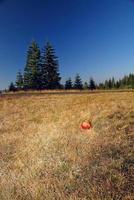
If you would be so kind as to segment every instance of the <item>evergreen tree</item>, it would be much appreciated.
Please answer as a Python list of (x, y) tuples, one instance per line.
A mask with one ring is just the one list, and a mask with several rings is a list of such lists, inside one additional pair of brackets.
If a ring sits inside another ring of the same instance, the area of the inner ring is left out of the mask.
[(40, 89), (41, 85), (41, 84), (40, 80), (41, 82), (40, 75), (41, 77), (40, 66), (40, 50), (36, 42), (34, 40), (28, 49), (27, 56), (27, 58), (26, 65), (24, 69), (24, 89)]
[(16, 85), (18, 90), (22, 90), (23, 88), (23, 77), (21, 72), (20, 70), (17, 74), (16, 81)]
[(105, 89), (105, 87), (104, 83), (99, 83), (99, 84), (98, 88), (101, 89)]
[(96, 88), (95, 82), (93, 78), (91, 78), (89, 82), (89, 89), (91, 90), (95, 90)]
[(48, 70), (46, 64), (46, 50), (45, 52), (46, 45), (45, 48), (43, 50), (41, 58), (41, 89), (48, 89)]
[(120, 89), (129, 88), (134, 88), (134, 74), (129, 74), (127, 77), (126, 74), (123, 78), (116, 81), (115, 82), (114, 76), (112, 79), (106, 80), (104, 84), (101, 83), (102, 85), (99, 85), (99, 88), (103, 87), (102, 86), (103, 84), (105, 89), (110, 89), (115, 88), (117, 89), (122, 88)]
[(83, 89), (83, 86), (82, 81), (78, 73), (75, 78), (74, 85), (74, 89), (81, 89), (79, 90)]
[(64, 84), (60, 84), (59, 89), (63, 90), (64, 88), (65, 90)]
[(11, 82), (9, 86), (9, 91), (15, 92), (16, 90), (16, 88), (13, 82)]
[(60, 81), (61, 79), (59, 71), (59, 66), (57, 58), (55, 55), (55, 52), (52, 46), (48, 41), (45, 46), (44, 52), (42, 58), (41, 70), (42, 74), (42, 79), (41, 77), (43, 89), (59, 89), (60, 87)]
[(70, 77), (67, 81), (66, 79), (65, 85), (65, 89), (72, 89), (73, 88), (72, 83), (72, 81)]
[(125, 76), (124, 76), (121, 81), (121, 88), (125, 88), (125, 87), (129, 86), (130, 82), (129, 84), (129, 77)]
[(108, 79), (107, 81), (106, 79), (104, 84), (105, 88), (105, 89), (109, 89)]
[(116, 81), (115, 86), (116, 89), (119, 89), (120, 87), (120, 81)]
[(112, 81), (113, 80), (109, 79), (108, 84), (108, 89), (112, 89)]
[(112, 88), (115, 88), (115, 80), (113, 76), (111, 83), (112, 81)]
[(128, 83), (127, 81), (128, 84), (127, 85), (132, 88), (134, 88), (134, 75), (133, 74), (129, 74), (128, 78), (127, 76)]
[(85, 90), (89, 89), (88, 83), (86, 82), (85, 81), (83, 87)]

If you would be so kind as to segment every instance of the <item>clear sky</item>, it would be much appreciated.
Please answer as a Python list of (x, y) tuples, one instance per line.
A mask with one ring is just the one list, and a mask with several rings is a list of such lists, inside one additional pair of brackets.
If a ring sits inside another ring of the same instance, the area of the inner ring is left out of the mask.
[(0, 89), (7, 87), (10, 81), (14, 81), (19, 68), (23, 70), (25, 64), (27, 47), (34, 38), (42, 49), (46, 40), (50, 41), (56, 49), (56, 53), (59, 58), (61, 76), (63, 77), (62, 81), (71, 76), (73, 78), (77, 72), (80, 74), (83, 80), (87, 80), (92, 76), (97, 82), (113, 76), (117, 78), (121, 77), (125, 74), (134, 73), (134, 0), (22, 0), (0, 0)]

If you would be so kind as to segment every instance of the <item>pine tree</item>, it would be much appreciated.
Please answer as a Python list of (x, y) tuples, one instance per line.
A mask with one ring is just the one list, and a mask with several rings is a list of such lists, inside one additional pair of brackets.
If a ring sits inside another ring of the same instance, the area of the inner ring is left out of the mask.
[(124, 76), (121, 80), (121, 87), (124, 88), (128, 86), (129, 86), (130, 82), (129, 81), (129, 77), (128, 76)]
[(110, 78), (108, 81), (108, 89), (111, 89), (112, 87), (112, 80)]
[(16, 85), (18, 90), (22, 90), (23, 88), (23, 77), (21, 72), (20, 70), (17, 74), (16, 81)]
[(98, 88), (101, 89), (105, 89), (105, 87), (104, 83), (99, 83), (99, 84)]
[(48, 70), (46, 64), (46, 50), (45, 52), (46, 45), (45, 48), (43, 50), (41, 58), (41, 89), (48, 89), (48, 71), (47, 73)]
[(28, 49), (27, 55), (27, 59), (26, 64), (24, 71), (24, 89), (40, 89), (41, 85), (41, 84), (40, 80), (41, 82), (40, 75), (41, 77), (40, 66), (40, 50), (36, 42), (34, 40)]
[(74, 83), (74, 89), (79, 89), (79, 90), (83, 89), (83, 86), (82, 81), (79, 75), (80, 74), (76, 74), (75, 80)]
[(115, 80), (113, 76), (111, 83), (112, 81), (112, 88), (115, 88)]
[(104, 87), (105, 85), (105, 89), (109, 89), (109, 84), (108, 80), (105, 80)]
[(72, 89), (73, 88), (72, 83), (72, 81), (70, 77), (67, 81), (66, 79), (65, 85), (65, 89)]
[(95, 82), (93, 78), (91, 78), (89, 82), (89, 89), (91, 90), (95, 90), (96, 88)]
[(16, 91), (16, 88), (13, 82), (11, 82), (9, 86), (9, 91), (14, 92)]
[(120, 81), (116, 81), (115, 86), (116, 89), (119, 89), (120, 87)]
[(65, 85), (64, 84), (60, 84), (59, 89), (63, 90), (64, 88), (65, 90)]
[(85, 90), (89, 89), (89, 86), (87, 82), (84, 82), (83, 87)]
[(58, 89), (60, 88), (60, 84), (61, 76), (60, 78), (59, 68), (58, 59), (55, 55), (55, 51), (52, 46), (48, 41), (45, 46), (44, 53), (44, 55), (42, 57), (42, 63), (41, 67), (42, 77), (42, 83), (43, 89)]
[(133, 74), (129, 74), (129, 77), (128, 75), (127, 80), (129, 80), (129, 84), (126, 85), (129, 85), (129, 87), (134, 88), (134, 75)]

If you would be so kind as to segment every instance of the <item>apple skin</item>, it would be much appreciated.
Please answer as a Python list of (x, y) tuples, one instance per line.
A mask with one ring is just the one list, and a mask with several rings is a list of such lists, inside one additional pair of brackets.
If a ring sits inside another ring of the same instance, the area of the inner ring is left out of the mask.
[(83, 122), (80, 126), (81, 129), (90, 129), (92, 127), (90, 122)]

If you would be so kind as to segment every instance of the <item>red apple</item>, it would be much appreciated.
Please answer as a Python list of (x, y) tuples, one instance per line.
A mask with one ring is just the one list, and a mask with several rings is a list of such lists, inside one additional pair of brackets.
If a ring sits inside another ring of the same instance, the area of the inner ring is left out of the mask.
[(91, 123), (89, 122), (83, 122), (80, 126), (81, 129), (90, 129), (91, 127)]

